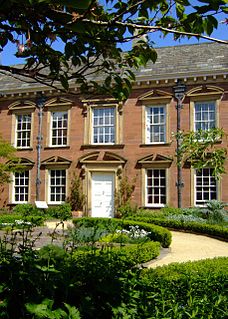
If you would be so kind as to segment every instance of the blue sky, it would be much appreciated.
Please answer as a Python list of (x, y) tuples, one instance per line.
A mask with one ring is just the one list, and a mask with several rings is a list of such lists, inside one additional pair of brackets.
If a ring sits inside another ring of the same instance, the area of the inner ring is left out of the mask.
[[(159, 32), (155, 32), (150, 35), (150, 40), (151, 40), (155, 43), (154, 47), (170, 46), (177, 45), (190, 44), (201, 43), (207, 41), (203, 39), (199, 40), (193, 37), (193, 38), (188, 39), (186, 38), (176, 41), (173, 40), (173, 36), (170, 34), (163, 38), (161, 33)], [(0, 56), (0, 63), (4, 65), (10, 65), (14, 64), (23, 63), (23, 59), (15, 57), (15, 53), (17, 49), (16, 45), (9, 43), (4, 49)], [(221, 15), (219, 18), (219, 22), (220, 22), (217, 30), (215, 30), (210, 37), (226, 40), (228, 40), (228, 25), (226, 24), (222, 24), (221, 21), (225, 19), (225, 15)], [(55, 48), (59, 50), (62, 50), (63, 46), (60, 41), (55, 43)], [(132, 44), (128, 43), (130, 44), (124, 46), (123, 50), (128, 50)], [(102, 4), (102, 0), (100, 0), (101, 2)]]

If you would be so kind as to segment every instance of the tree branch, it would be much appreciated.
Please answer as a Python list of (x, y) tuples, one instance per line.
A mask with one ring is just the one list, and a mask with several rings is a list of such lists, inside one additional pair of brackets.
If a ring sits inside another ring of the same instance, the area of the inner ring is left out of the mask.
[(160, 26), (155, 26), (143, 25), (135, 23), (124, 22), (116, 21), (113, 23), (114, 22), (99, 21), (84, 19), (81, 21), (88, 22), (89, 22), (95, 25), (106, 26), (110, 26), (110, 22), (113, 25), (125, 27), (129, 27), (140, 30), (144, 30), (148, 32), (159, 31), (161, 31), (175, 34), (188, 36), (200, 38), (204, 39), (223, 44), (228, 44), (228, 41), (219, 39), (204, 35), (190, 32), (183, 31), (179, 31), (174, 29), (167, 28)]

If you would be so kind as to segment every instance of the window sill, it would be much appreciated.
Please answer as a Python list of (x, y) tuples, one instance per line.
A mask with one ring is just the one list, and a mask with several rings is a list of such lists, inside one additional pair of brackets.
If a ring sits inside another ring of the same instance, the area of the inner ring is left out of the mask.
[(32, 147), (22, 148), (18, 148), (17, 146), (16, 150), (19, 151), (31, 151), (34, 149)]
[(164, 147), (172, 145), (171, 144), (171, 142), (166, 142), (168, 143), (157, 143), (143, 144), (138, 145), (141, 147), (151, 147), (155, 146), (158, 147)]
[(98, 149), (102, 148), (105, 149), (109, 148), (114, 149), (120, 149), (124, 148), (125, 145), (123, 144), (85, 144), (81, 146), (81, 149)]
[(144, 208), (147, 209), (154, 209), (158, 208), (157, 209), (163, 208), (167, 205), (163, 204), (165, 205), (161, 204), (156, 204), (158, 205), (155, 204), (153, 205), (145, 205)]
[(70, 149), (70, 145), (65, 145), (63, 146), (45, 146), (44, 149)]

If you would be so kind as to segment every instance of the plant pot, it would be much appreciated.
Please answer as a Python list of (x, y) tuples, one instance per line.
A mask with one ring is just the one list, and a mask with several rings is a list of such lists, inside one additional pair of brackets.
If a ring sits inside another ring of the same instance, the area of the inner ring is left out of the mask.
[(72, 218), (76, 218), (83, 217), (83, 211), (77, 210), (76, 211), (72, 211)]

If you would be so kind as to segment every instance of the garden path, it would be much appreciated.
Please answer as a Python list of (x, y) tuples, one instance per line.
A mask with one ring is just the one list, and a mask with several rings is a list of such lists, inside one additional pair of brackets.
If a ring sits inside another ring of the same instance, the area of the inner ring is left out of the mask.
[(187, 233), (183, 232), (171, 231), (172, 235), (172, 242), (170, 248), (163, 248), (159, 257), (152, 261), (145, 264), (148, 268), (154, 268), (158, 266), (166, 265), (175, 262), (183, 262), (192, 261), (210, 258), (219, 257), (228, 257), (228, 243), (212, 238), (206, 236)]

